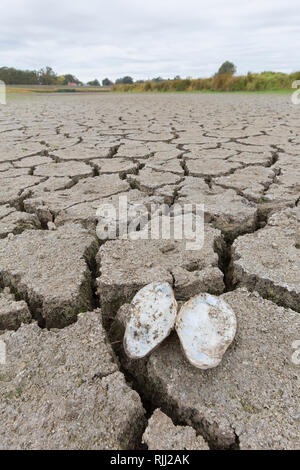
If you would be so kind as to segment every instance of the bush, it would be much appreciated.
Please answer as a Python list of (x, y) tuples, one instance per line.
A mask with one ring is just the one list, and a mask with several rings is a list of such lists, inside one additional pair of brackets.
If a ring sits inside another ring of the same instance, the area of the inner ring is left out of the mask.
[(64, 88), (60, 89), (57, 89), (56, 92), (59, 93), (75, 93), (76, 91), (76, 89), (70, 88)]
[(290, 75), (282, 73), (278, 73), (270, 71), (266, 71), (259, 74), (255, 74), (250, 72), (246, 75), (242, 76), (234, 76), (230, 73), (218, 74), (210, 78), (200, 79), (181, 79), (177, 78), (172, 80), (156, 81), (149, 81), (131, 84), (131, 85), (118, 84), (113, 87), (115, 91), (158, 92), (173, 92), (196, 91), (201, 91), (205, 90), (210, 91), (270, 91), (274, 90), (287, 89), (291, 88), (293, 81), (300, 80), (300, 72), (296, 72)]

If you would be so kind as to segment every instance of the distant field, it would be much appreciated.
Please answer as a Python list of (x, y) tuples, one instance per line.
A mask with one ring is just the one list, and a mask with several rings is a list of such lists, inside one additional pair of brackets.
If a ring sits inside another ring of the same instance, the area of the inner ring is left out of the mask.
[(35, 85), (8, 85), (6, 88), (7, 93), (58, 93), (56, 92), (74, 93), (95, 92), (107, 92), (112, 89), (109, 87), (75, 87), (65, 86)]
[(6, 87), (7, 94), (27, 94), (65, 93), (75, 94), (82, 93), (105, 93), (109, 92), (120, 93), (128, 92), (133, 94), (140, 93), (161, 93), (192, 94), (194, 93), (199, 94), (214, 94), (216, 93), (221, 94), (225, 93), (239, 94), (289, 94), (295, 91), (293, 88), (285, 89), (287, 88), (272, 90), (258, 90), (250, 91), (246, 90), (236, 91), (231, 90), (227, 91), (221, 90), (184, 90), (180, 91), (172, 90), (168, 90), (164, 91), (155, 89), (147, 91), (142, 89), (130, 88), (124, 89), (120, 87), (109, 87), (105, 88), (91, 87), (78, 87), (78, 88), (50, 86), (38, 86), (34, 85), (30, 86), (18, 85), (10, 85)]

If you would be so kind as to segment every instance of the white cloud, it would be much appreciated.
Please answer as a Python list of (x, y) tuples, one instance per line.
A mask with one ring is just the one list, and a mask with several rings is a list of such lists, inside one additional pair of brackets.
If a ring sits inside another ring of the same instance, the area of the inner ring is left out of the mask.
[(289, 72), (299, 69), (298, 54), (300, 43), (300, 14), (297, 0), (255, 0), (242, 2), (238, 0), (204, 0), (188, 0), (177, 2), (173, 0), (152, 0), (148, 3), (137, 0), (112, 0), (108, 2), (93, 0), (38, 1), (34, 0), (1, 0), (0, 65), (34, 69), (50, 64), (58, 73), (74, 73), (84, 81), (97, 77), (101, 79), (107, 76), (114, 79), (125, 74), (131, 75), (136, 79), (158, 76), (171, 77), (175, 75), (199, 77), (212, 75), (223, 61), (228, 59), (236, 63), (239, 74), (251, 71), (275, 70)]

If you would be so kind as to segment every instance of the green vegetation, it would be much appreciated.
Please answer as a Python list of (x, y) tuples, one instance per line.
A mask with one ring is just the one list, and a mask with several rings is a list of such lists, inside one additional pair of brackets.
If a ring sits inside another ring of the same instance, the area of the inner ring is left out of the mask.
[(230, 92), (262, 92), (291, 91), (293, 81), (300, 80), (300, 72), (289, 74), (278, 72), (267, 71), (260, 73), (251, 73), (241, 76), (235, 76), (236, 68), (235, 64), (229, 61), (225, 61), (219, 68), (217, 72), (214, 76), (207, 78), (181, 78), (178, 74), (172, 79), (165, 79), (160, 76), (155, 77), (151, 80), (140, 80), (134, 81), (131, 76), (125, 76), (116, 80), (115, 84), (108, 78), (102, 79), (102, 86), (97, 78), (90, 81), (85, 85), (75, 76), (71, 74), (67, 74), (58, 76), (51, 67), (48, 66), (37, 71), (26, 70), (24, 71), (13, 68), (4, 67), (0, 68), (0, 80), (4, 81), (8, 88), (8, 92), (58, 92), (63, 92), (68, 90), (81, 91), (109, 91), (111, 90), (119, 92)]
[(178, 79), (159, 81), (147, 81), (143, 83), (125, 84), (115, 84), (112, 91), (125, 92), (182, 92), (209, 91), (236, 92), (247, 91), (251, 92), (256, 91), (264, 91), (291, 90), (292, 83), (296, 80), (300, 80), (300, 72), (296, 72), (291, 74), (286, 74), (278, 72), (266, 72), (255, 74), (250, 72), (244, 76), (235, 76), (231, 73), (217, 74), (211, 78), (195, 79), (188, 78), (184, 79)]
[[(48, 67), (43, 68), (38, 71), (32, 70), (21, 70), (13, 68), (4, 67), (0, 67), (0, 80), (4, 81), (6, 85), (31, 85), (38, 86), (36, 85), (49, 86), (67, 86), (71, 84), (73, 86), (82, 86), (83, 84), (77, 77), (72, 74), (67, 74), (58, 76), (51, 67), (47, 66)], [(100, 86), (99, 80), (95, 79), (90, 86)]]
[[(81, 83), (74, 75), (70, 74), (67, 74), (57, 77), (59, 82), (59, 84), (66, 85), (67, 85), (70, 83), (72, 83), (78, 85), (82, 85), (82, 81)], [(99, 83), (96, 79), (95, 81), (96, 81)], [(57, 85), (57, 80), (56, 83)]]
[(0, 67), (0, 80), (4, 81), (7, 85), (16, 84), (31, 85), (35, 85), (39, 84), (39, 77), (37, 71), (32, 71), (26, 70), (24, 71), (6, 67)]
[(66, 93), (64, 92), (73, 93), (77, 91), (73, 88), (65, 89), (66, 88), (63, 88), (55, 90), (57, 93)]
[(87, 85), (91, 86), (95, 86), (97, 87), (101, 86), (99, 81), (98, 79), (94, 79), (94, 80), (87, 82)]
[(225, 61), (220, 67), (217, 73), (217, 75), (229, 74), (234, 75), (236, 72), (236, 67), (233, 63), (229, 61)]
[(113, 84), (113, 82), (107, 78), (106, 78), (102, 80), (102, 86), (106, 87), (108, 86), (112, 86)]
[(64, 84), (60, 77), (58, 77), (52, 69), (52, 68), (48, 66), (38, 71), (23, 70), (19, 70), (14, 68), (2, 67), (0, 69), (0, 80), (4, 81), (8, 85), (13, 85), (17, 84), (24, 85), (49, 85)]
[(125, 84), (123, 85), (129, 84), (133, 84), (134, 82), (132, 77), (128, 76), (125, 76), (122, 78), (117, 79), (115, 83), (118, 84)]

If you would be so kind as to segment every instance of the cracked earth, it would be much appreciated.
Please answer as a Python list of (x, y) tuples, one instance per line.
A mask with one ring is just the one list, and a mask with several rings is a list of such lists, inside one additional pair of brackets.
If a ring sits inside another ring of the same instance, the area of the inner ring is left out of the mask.
[[(0, 365), (0, 449), (298, 449), (300, 441), (300, 369), (291, 360), (293, 342), (300, 339), (300, 133), (299, 110), (285, 95), (108, 95), (102, 96), (28, 96), (11, 99), (0, 110), (0, 338), (6, 345), (7, 363)], [(170, 282), (179, 304), (202, 291), (220, 296), (234, 309), (238, 322), (237, 336), (218, 367), (210, 370), (196, 370), (184, 358), (175, 334), (171, 334), (148, 358), (132, 361), (123, 353), (122, 340), (132, 298), (140, 288), (153, 281)], [(120, 195), (126, 195), (130, 203), (205, 204), (205, 242), (202, 250), (186, 251), (184, 242), (173, 240), (111, 240), (100, 243), (96, 235), (96, 210), (101, 202), (117, 204)]]

